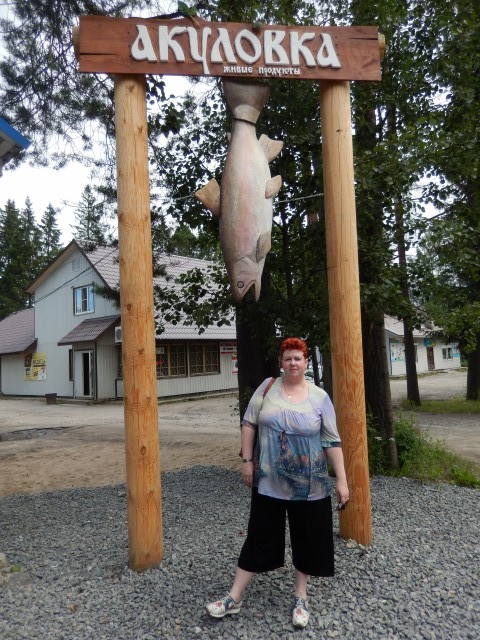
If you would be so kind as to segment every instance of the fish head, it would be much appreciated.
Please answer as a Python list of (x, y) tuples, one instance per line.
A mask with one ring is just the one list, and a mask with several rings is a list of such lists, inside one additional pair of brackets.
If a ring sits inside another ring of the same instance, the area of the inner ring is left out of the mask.
[(229, 277), (232, 293), (234, 298), (237, 303), (241, 303), (249, 290), (254, 288), (254, 296), (256, 301), (258, 301), (260, 294), (263, 260), (262, 265), (247, 257), (243, 257), (234, 262), (229, 271)]

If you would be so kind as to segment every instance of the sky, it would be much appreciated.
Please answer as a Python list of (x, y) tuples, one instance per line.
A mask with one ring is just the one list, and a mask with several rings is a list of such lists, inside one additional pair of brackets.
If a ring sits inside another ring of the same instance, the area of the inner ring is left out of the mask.
[[(92, 182), (91, 173), (92, 169), (79, 163), (71, 163), (59, 170), (51, 168), (31, 166), (27, 159), (17, 168), (10, 168), (8, 163), (4, 168), (0, 180), (0, 209), (4, 207), (8, 200), (13, 200), (18, 208), (23, 209), (27, 196), (30, 200), (38, 223), (50, 203), (58, 211), (57, 222), (62, 232), (61, 243), (66, 244), (73, 238), (72, 227), (75, 223), (75, 212), (81, 199), (84, 188), (89, 184), (96, 185)], [(180, 78), (165, 78), (168, 87), (176, 83), (175, 92), (178, 96), (178, 87), (186, 87), (186, 81), (182, 83)]]
[[(30, 166), (27, 159), (21, 166), (15, 169), (10, 168), (11, 163), (7, 163), (0, 178), (0, 208), (3, 208), (8, 200), (13, 200), (18, 208), (23, 208), (26, 198), (29, 197), (32, 203), (32, 208), (39, 222), (49, 204), (53, 205), (59, 211), (57, 221), (62, 233), (62, 243), (68, 243), (72, 238), (71, 226), (75, 220), (75, 209), (80, 199), (84, 187), (89, 183), (91, 170), (79, 164), (72, 164), (61, 170)], [(0, 2), (0, 18), (11, 18), (12, 4)], [(8, 123), (15, 128), (15, 123)], [(0, 47), (0, 56), (2, 51)]]
[(0, 208), (3, 208), (8, 200), (13, 200), (18, 208), (23, 208), (27, 196), (31, 201), (33, 210), (39, 222), (49, 204), (58, 210), (57, 223), (62, 232), (62, 244), (68, 243), (73, 237), (71, 227), (75, 222), (75, 210), (80, 200), (83, 189), (90, 181), (90, 169), (77, 163), (58, 170), (42, 167), (33, 167), (25, 163), (16, 169), (8, 170), (7, 164), (0, 179)]
[[(66, 245), (73, 237), (72, 227), (75, 223), (75, 211), (80, 201), (83, 190), (89, 184), (93, 184), (91, 178), (91, 169), (78, 163), (71, 163), (59, 171), (52, 168), (31, 166), (27, 159), (17, 168), (10, 168), (11, 163), (6, 165), (0, 178), (0, 209), (4, 207), (8, 200), (13, 200), (18, 208), (23, 209), (27, 196), (30, 200), (38, 223), (50, 203), (58, 211), (57, 222), (62, 233), (61, 242)], [(178, 95), (180, 90), (184, 91), (187, 85), (186, 79), (177, 77), (164, 77), (169, 91)], [(11, 17), (11, 3), (4, 3), (0, 1), (0, 17)], [(15, 128), (15, 122), (8, 123)], [(24, 136), (23, 131), (18, 132)], [(2, 51), (0, 46), (0, 56)]]

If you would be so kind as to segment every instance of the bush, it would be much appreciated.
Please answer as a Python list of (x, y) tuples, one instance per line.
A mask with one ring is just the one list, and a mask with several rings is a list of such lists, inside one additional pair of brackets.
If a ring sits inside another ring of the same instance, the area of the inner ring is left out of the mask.
[(442, 443), (422, 433), (417, 424), (414, 416), (405, 416), (401, 414), (395, 419), (395, 435), (399, 464), (398, 469), (393, 470), (389, 468), (385, 440), (374, 427), (370, 416), (367, 420), (367, 432), (369, 455), (369, 469), (371, 475), (378, 475), (403, 476), (425, 481), (445, 482), (470, 487), (480, 487), (480, 468), (472, 462), (465, 460), (460, 456), (447, 450)]

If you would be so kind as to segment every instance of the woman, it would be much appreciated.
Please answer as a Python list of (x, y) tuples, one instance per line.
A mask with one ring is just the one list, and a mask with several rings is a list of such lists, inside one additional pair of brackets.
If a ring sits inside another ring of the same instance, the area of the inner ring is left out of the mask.
[(292, 609), (292, 623), (299, 628), (308, 625), (307, 583), (308, 576), (332, 576), (334, 572), (331, 494), (327, 465), (327, 457), (335, 473), (338, 508), (344, 508), (349, 498), (342, 451), (333, 406), (327, 394), (321, 389), (307, 382), (304, 375), (308, 365), (308, 347), (300, 338), (288, 338), (282, 342), (279, 361), (285, 375), (271, 383), (270, 379), (265, 380), (254, 393), (246, 410), (241, 429), (242, 456), (242, 480), (253, 491), (247, 537), (241, 551), (233, 584), (226, 597), (207, 605), (208, 614), (217, 618), (240, 612), (243, 595), (255, 573), (273, 570), (284, 565), (285, 543), (285, 518), (288, 514), (293, 563), (295, 568), (295, 591)]

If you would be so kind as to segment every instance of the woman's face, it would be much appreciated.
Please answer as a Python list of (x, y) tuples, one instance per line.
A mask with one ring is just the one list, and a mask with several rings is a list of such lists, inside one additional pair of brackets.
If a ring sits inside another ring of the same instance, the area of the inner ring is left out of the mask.
[(303, 355), (302, 351), (298, 350), (285, 350), (281, 358), (280, 364), (284, 371), (286, 376), (290, 378), (303, 378), (308, 365), (307, 359)]

